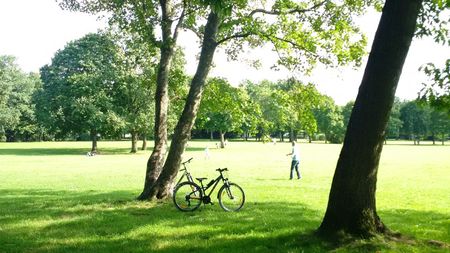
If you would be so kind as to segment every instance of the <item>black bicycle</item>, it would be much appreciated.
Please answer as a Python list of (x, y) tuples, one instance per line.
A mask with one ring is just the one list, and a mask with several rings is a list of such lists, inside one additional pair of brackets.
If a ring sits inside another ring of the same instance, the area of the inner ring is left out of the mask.
[[(212, 204), (210, 196), (218, 185), (222, 180), (223, 184), (219, 190), (217, 198), (222, 209), (226, 211), (237, 211), (241, 209), (245, 201), (245, 196), (244, 192), (240, 186), (234, 183), (229, 182), (228, 178), (222, 173), (229, 170), (227, 168), (219, 169), (215, 170), (218, 171), (220, 175), (215, 179), (211, 180), (205, 187), (202, 182), (208, 178), (196, 178), (200, 183), (201, 186), (193, 182), (183, 182), (176, 186), (173, 195), (173, 200), (176, 207), (182, 211), (195, 211), (202, 203), (207, 204)], [(211, 188), (208, 195), (206, 191)]]
[(184, 172), (178, 181), (175, 186), (179, 185), (183, 180), (185, 178), (186, 178), (188, 182), (194, 182), (194, 181), (190, 173), (187, 169), (186, 164), (191, 162), (190, 161), (194, 158), (191, 158), (186, 161), (181, 163), (183, 165), (183, 169), (181, 169), (179, 170)]

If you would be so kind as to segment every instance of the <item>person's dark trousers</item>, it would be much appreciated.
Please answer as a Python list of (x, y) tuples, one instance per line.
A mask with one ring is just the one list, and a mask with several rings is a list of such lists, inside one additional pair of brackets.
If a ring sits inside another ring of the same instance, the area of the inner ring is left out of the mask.
[(292, 160), (291, 164), (290, 179), (293, 179), (293, 176), (294, 168), (297, 174), (297, 178), (300, 179), (301, 177), (298, 167), (299, 165), (299, 161), (297, 160)]

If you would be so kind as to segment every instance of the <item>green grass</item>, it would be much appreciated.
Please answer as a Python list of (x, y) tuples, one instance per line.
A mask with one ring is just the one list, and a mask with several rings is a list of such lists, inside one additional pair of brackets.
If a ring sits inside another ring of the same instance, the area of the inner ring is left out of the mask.
[[(199, 211), (184, 213), (177, 210), (170, 201), (150, 202), (139, 202), (134, 200), (142, 188), (148, 151), (133, 155), (128, 153), (130, 142), (99, 142), (99, 148), (103, 154), (93, 157), (84, 156), (90, 146), (89, 142), (0, 143), (0, 252), (203, 252), (343, 252), (448, 252), (450, 241), (450, 146), (432, 145), (415, 146), (404, 143), (389, 143), (384, 148), (379, 170), (377, 190), (377, 206), (379, 214), (389, 228), (412, 238), (410, 241), (386, 241), (382, 238), (358, 241), (337, 248), (318, 240), (312, 233), (319, 226), (325, 210), (331, 181), (341, 145), (300, 143), (302, 180), (289, 181), (289, 159), (290, 145), (286, 143), (273, 144), (230, 142), (225, 150), (216, 149), (214, 142), (192, 141), (184, 158), (195, 157), (189, 167), (194, 177), (216, 177), (215, 168), (228, 166), (230, 179), (242, 186), (246, 194), (246, 204), (240, 212), (230, 213), (222, 211), (214, 197), (215, 205), (202, 206)], [(210, 149), (211, 158), (206, 161), (203, 150), (208, 145)], [(430, 244), (430, 240), (442, 242), (448, 247), (441, 247)]]

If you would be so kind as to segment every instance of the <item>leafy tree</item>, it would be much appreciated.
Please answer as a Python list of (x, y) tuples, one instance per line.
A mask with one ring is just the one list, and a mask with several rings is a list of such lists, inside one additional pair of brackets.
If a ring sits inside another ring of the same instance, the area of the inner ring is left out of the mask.
[(320, 234), (325, 235), (351, 234), (360, 237), (372, 236), (378, 234), (388, 233), (388, 229), (377, 214), (375, 197), (378, 167), (389, 116), (395, 96), (395, 92), (404, 62), (412, 39), (416, 29), (416, 24), (422, 5), (422, 0), (386, 0), (364, 74), (348, 125), (346, 134), (332, 183), (326, 212), (319, 229)]
[(246, 142), (249, 136), (257, 134), (259, 130), (259, 127), (263, 125), (262, 112), (260, 107), (258, 104), (251, 100), (245, 89), (241, 88), (241, 94), (242, 98), (241, 105), (243, 116), (241, 129), (244, 134)]
[(296, 117), (298, 127), (305, 131), (309, 135), (309, 140), (311, 143), (311, 137), (317, 130), (317, 123), (316, 119), (314, 115), (314, 110), (317, 106), (321, 102), (322, 96), (317, 90), (314, 85), (311, 83), (304, 85), (297, 81), (292, 79), (288, 81), (292, 83), (292, 92), (290, 95), (290, 102), (293, 104), (292, 108)]
[[(256, 131), (257, 137), (261, 137), (269, 134), (277, 130), (280, 137), (280, 141), (283, 141), (283, 134), (280, 129), (282, 129), (284, 124), (285, 121), (281, 115), (281, 117), (277, 116), (277, 113), (282, 113), (283, 107), (272, 97), (275, 89), (275, 84), (269, 81), (265, 80), (258, 83), (253, 83), (249, 81), (243, 83), (243, 87), (244, 87), (248, 95), (250, 100), (258, 106), (261, 114), (257, 127)], [(281, 122), (276, 120), (281, 119)]]
[(114, 135), (123, 130), (124, 123), (120, 116), (114, 111), (114, 91), (120, 84), (122, 73), (118, 48), (106, 34), (101, 33), (97, 34), (89, 34), (78, 40), (68, 43), (63, 50), (58, 51), (52, 59), (52, 63), (41, 68), (41, 76), (43, 83), (43, 88), (38, 97), (41, 120), (51, 129), (61, 134), (89, 132), (92, 140), (92, 152), (97, 152), (97, 139), (99, 135)]
[(343, 119), (344, 128), (347, 128), (351, 113), (353, 109), (354, 103), (354, 101), (349, 101), (342, 107), (342, 111)]
[(116, 44), (120, 46), (120, 57), (122, 73), (121, 80), (122, 80), (113, 92), (114, 96), (113, 103), (118, 113), (125, 123), (124, 131), (131, 134), (131, 153), (137, 153), (137, 141), (141, 135), (143, 139), (143, 148), (146, 148), (146, 136), (151, 133), (154, 121), (148, 120), (154, 116), (154, 103), (148, 100), (154, 95), (154, 85), (156, 82), (157, 51), (156, 47), (150, 48), (147, 44), (142, 42), (137, 34), (132, 31), (123, 31), (113, 26), (109, 32)]
[(0, 58), (0, 140), (14, 141), (19, 140), (24, 140), (26, 141), (36, 139), (39, 128), (35, 119), (34, 106), (32, 98), (34, 92), (40, 85), (40, 80), (38, 76), (34, 74), (27, 74), (22, 72), (17, 65), (13, 56), (6, 56), (2, 55)]
[(446, 113), (434, 108), (432, 108), (430, 116), (430, 131), (432, 135), (433, 144), (435, 144), (436, 137), (440, 137), (443, 146), (445, 141), (450, 133), (450, 119)]
[(414, 144), (420, 144), (420, 140), (425, 138), (429, 132), (430, 116), (430, 109), (420, 105), (417, 101), (411, 101), (404, 104), (400, 111), (400, 118), (403, 123), (403, 126), (401, 130), (404, 134), (408, 136), (412, 140), (414, 140)]
[(204, 128), (213, 131), (218, 131), (220, 134), (220, 147), (225, 149), (225, 133), (233, 131), (238, 131), (244, 122), (244, 112), (242, 106), (244, 103), (242, 92), (239, 88), (232, 87), (225, 79), (214, 78), (209, 80), (205, 88), (204, 96), (199, 109), (199, 122), (201, 122)]
[(390, 115), (387, 127), (387, 131), (386, 138), (396, 138), (396, 139), (400, 137), (400, 131), (403, 124), (402, 120), (400, 119), (401, 115), (400, 109), (401, 109), (402, 104), (399, 99), (399, 98), (396, 97), (393, 104)]
[(342, 113), (340, 107), (337, 106), (332, 98), (327, 96), (322, 96), (320, 105), (314, 109), (314, 115), (317, 122), (318, 131), (325, 135), (325, 144), (328, 140), (332, 143), (342, 143), (344, 134), (343, 119)]

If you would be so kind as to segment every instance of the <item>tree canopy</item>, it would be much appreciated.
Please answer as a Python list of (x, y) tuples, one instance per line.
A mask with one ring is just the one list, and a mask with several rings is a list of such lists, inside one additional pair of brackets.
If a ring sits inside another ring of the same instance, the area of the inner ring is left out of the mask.
[(115, 110), (113, 98), (114, 92), (120, 84), (122, 75), (122, 68), (118, 48), (106, 34), (100, 33), (96, 34), (89, 34), (78, 40), (68, 43), (65, 48), (57, 52), (52, 60), (52, 63), (41, 68), (41, 76), (43, 83), (43, 89), (39, 95), (38, 106), (43, 114), (39, 115), (49, 128), (58, 132), (63, 136), (70, 133), (90, 132), (93, 142), (92, 151), (96, 151), (96, 139), (98, 134), (109, 135), (117, 134), (124, 126), (124, 122)]

